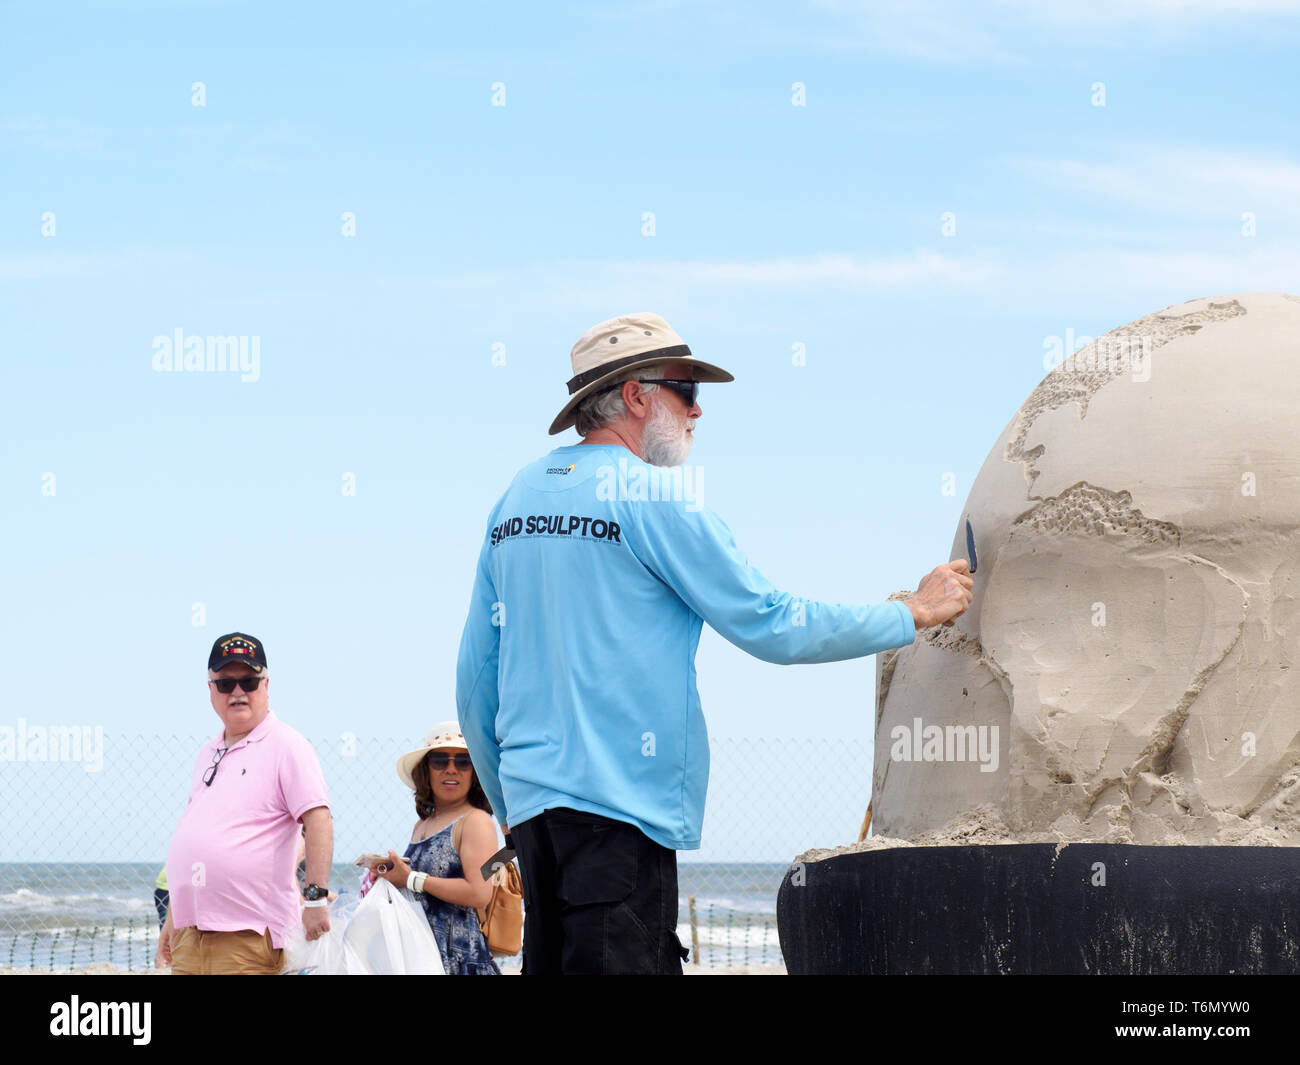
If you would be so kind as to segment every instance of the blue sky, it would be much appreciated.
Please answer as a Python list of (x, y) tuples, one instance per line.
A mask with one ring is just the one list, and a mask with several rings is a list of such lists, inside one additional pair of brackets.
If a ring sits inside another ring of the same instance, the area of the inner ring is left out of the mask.
[[(0, 430), (6, 711), (3, 718), (185, 736), (217, 730), (200, 674), (213, 637), (240, 628), (267, 642), (276, 711), (312, 737), (350, 733), (415, 738), (454, 713), (454, 660), (486, 514), (517, 468), (574, 437), (545, 435), (564, 398), (570, 344), (595, 321), (637, 309), (662, 313), (700, 357), (733, 370), (735, 384), (705, 386), (693, 462), (706, 471), (705, 501), (723, 516), (756, 566), (791, 594), (842, 602), (877, 602), (947, 558), (971, 481), (1000, 431), (1041, 377), (1049, 337), (1100, 333), (1164, 306), (1211, 294), (1297, 287), (1300, 185), (1296, 2), (934, 3), (450, 4), (53, 3), (0, 5), (0, 311), (7, 404)], [(874, 661), (785, 668), (754, 661), (706, 630), (697, 661), (704, 709), (715, 736), (871, 737)], [(260, 338), (260, 376), (154, 372), (153, 339), (183, 333)]]

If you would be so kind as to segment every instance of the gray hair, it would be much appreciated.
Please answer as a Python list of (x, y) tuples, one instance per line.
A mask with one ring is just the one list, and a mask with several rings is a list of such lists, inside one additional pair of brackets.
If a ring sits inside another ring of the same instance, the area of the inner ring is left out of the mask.
[[(640, 380), (642, 376), (659, 376), (668, 363), (652, 364), (641, 365), (615, 377), (599, 390), (586, 397), (575, 409), (575, 427), (580, 436), (585, 436), (627, 415), (627, 409), (622, 397), (621, 386), (624, 382)], [(652, 394), (661, 388), (656, 384), (641, 384), (641, 390), (647, 394)]]

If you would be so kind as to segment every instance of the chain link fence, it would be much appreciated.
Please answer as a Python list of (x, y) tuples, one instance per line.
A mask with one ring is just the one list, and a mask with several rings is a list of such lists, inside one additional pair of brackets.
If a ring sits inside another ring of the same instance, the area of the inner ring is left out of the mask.
[[(34, 739), (36, 731), (21, 724), (16, 742), (0, 763), (0, 970), (58, 970), (88, 966), (134, 971), (152, 970), (159, 925), (152, 894), (176, 823), (185, 807), (193, 761), (207, 737), (80, 733), (76, 743), (67, 736)], [(712, 739), (709, 791), (701, 850), (679, 853), (680, 936), (693, 961), (705, 969), (770, 968), (782, 966), (775, 921), (776, 890), (792, 858), (809, 847), (838, 845), (856, 840), (870, 795), (871, 745), (865, 740), (793, 739)], [(350, 861), (361, 853), (393, 849), (402, 854), (416, 818), (411, 792), (398, 781), (394, 766), (399, 755), (417, 745), (414, 741), (346, 735), (314, 742), (329, 790), (335, 831), (332, 888), (355, 898), (360, 871)], [(519, 966), (518, 958), (503, 961), (503, 970)]]

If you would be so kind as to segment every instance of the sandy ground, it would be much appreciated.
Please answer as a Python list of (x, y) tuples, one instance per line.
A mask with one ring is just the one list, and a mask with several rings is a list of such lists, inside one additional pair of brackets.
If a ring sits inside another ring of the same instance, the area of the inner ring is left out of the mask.
[(123, 969), (107, 961), (74, 968), (61, 969), (26, 968), (5, 965), (0, 967), (0, 975), (169, 975), (169, 970), (144, 971)]
[[(0, 975), (170, 975), (170, 970), (125, 970), (105, 962), (71, 969), (53, 970), (0, 966)], [(780, 966), (756, 966), (706, 969), (693, 965), (685, 965), (684, 975), (786, 975), (786, 970)], [(519, 975), (519, 970), (510, 970), (502, 975)]]
[(727, 968), (703, 968), (693, 965), (685, 965), (684, 970), (684, 975), (788, 975), (784, 966), (746, 966)]

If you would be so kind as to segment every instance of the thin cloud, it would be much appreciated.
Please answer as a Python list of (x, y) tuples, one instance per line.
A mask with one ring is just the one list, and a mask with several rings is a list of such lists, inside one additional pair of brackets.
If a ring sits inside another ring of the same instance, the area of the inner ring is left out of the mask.
[(119, 161), (131, 157), (116, 146), (116, 132), (105, 126), (62, 117), (54, 118), (28, 114), (0, 118), (0, 149), (29, 149), (60, 155), (70, 155), (89, 159)]
[(119, 276), (127, 272), (143, 269), (168, 268), (192, 262), (192, 255), (185, 253), (161, 252), (145, 252), (132, 250), (120, 252), (96, 252), (78, 253), (60, 252), (9, 254), (0, 255), (0, 280), (36, 280), (99, 276)]
[(1092, 0), (1083, 4), (1075, 0), (998, 0), (976, 4), (965, 0), (810, 0), (803, 15), (824, 15), (834, 22), (834, 39), (822, 41), (831, 50), (856, 49), (896, 54), (923, 61), (962, 63), (974, 60), (1013, 63), (1041, 62), (1043, 35), (1058, 40), (1068, 32), (1072, 42), (1112, 42), (1115, 29), (1147, 34), (1146, 47), (1157, 41), (1168, 43), (1199, 34), (1224, 31), (1271, 32), (1278, 27), (1277, 17), (1300, 12), (1300, 0)]
[(650, 285), (663, 283), (753, 288), (818, 284), (833, 284), (853, 288), (897, 288), (924, 284), (973, 285), (986, 282), (1000, 273), (1000, 266), (994, 261), (961, 259), (921, 249), (906, 257), (870, 258), (848, 254), (824, 253), (806, 257), (716, 260), (651, 261), (570, 261), (513, 271), (416, 278), (392, 278), (380, 283), (387, 286), (432, 286), (442, 288), (485, 288), (505, 284), (532, 284), (541, 279), (563, 277), (576, 286), (587, 288), (594, 284)]
[(1113, 272), (1113, 279), (1130, 288), (1180, 286), (1190, 294), (1187, 300), (1197, 295), (1219, 295), (1232, 292), (1259, 291), (1296, 291), (1300, 286), (1300, 251), (1257, 250), (1240, 254), (1194, 252), (1124, 253), (1108, 259), (1105, 268)]
[(908, 257), (888, 259), (865, 259), (850, 255), (824, 254), (808, 258), (774, 259), (747, 261), (666, 263), (660, 268), (664, 273), (702, 283), (764, 286), (768, 285), (837, 284), (857, 288), (892, 288), (934, 283), (965, 285), (981, 283), (990, 279), (997, 270), (989, 263), (976, 263), (921, 250)]
[(421, 306), (430, 313), (546, 315), (563, 308), (566, 314), (608, 316), (610, 308), (650, 306), (668, 311), (683, 307), (732, 329), (738, 322), (752, 327), (766, 309), (788, 298), (802, 304), (838, 305), (870, 293), (986, 292), (1003, 267), (992, 257), (966, 259), (923, 250), (894, 258), (832, 253), (795, 257), (711, 260), (646, 261), (558, 261), (498, 272), (391, 277), (378, 281), (377, 287), (402, 302)]
[(1071, 0), (1002, 0), (1001, 6), (1016, 9), (1040, 18), (1061, 22), (1127, 22), (1177, 17), (1181, 19), (1210, 19), (1226, 16), (1287, 14), (1300, 11), (1300, 0), (1091, 0), (1086, 4)]
[(751, 326), (775, 305), (787, 300), (833, 306), (869, 293), (985, 291), (980, 287), (1000, 269), (995, 262), (974, 263), (921, 251), (915, 255), (891, 260), (832, 254), (785, 258), (632, 262), (626, 261), (559, 261), (493, 273), (392, 277), (379, 281), (377, 287), (402, 304), (422, 307), (428, 314), (544, 316), (563, 310), (566, 315), (608, 317), (612, 308), (653, 307), (667, 313), (685, 307), (731, 329), (737, 322)]
[(1114, 158), (1102, 161), (1075, 159), (1021, 159), (1014, 163), (1041, 181), (1154, 210), (1200, 214), (1213, 217), (1236, 216), (1248, 211), (1259, 217), (1300, 218), (1300, 163), (1281, 157), (1202, 148), (1136, 146), (1114, 150)]
[(1024, 259), (1011, 266), (999, 291), (1015, 294), (1019, 307), (1038, 313), (1064, 313), (1086, 317), (1099, 308), (1131, 300), (1136, 295), (1153, 307), (1171, 305), (1198, 298), (1262, 291), (1300, 293), (1300, 251), (1245, 247), (1252, 242), (1241, 240), (1242, 250), (1164, 248), (1148, 252), (1087, 250), (1045, 258)]

